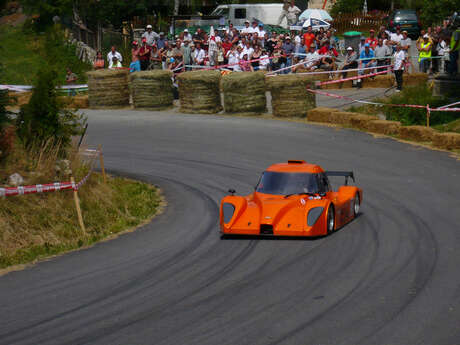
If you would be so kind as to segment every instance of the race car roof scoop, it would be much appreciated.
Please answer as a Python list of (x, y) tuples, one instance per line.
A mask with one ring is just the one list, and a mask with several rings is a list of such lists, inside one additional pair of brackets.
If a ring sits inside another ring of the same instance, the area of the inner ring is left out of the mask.
[(288, 164), (304, 164), (307, 163), (303, 160), (288, 160)]

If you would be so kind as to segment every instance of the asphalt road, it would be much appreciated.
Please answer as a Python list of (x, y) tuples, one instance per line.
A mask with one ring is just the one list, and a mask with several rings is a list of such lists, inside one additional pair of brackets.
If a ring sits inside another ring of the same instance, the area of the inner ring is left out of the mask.
[[(90, 144), (103, 144), (107, 169), (161, 185), (168, 202), (165, 212), (140, 230), (82, 251), (76, 252), (0, 277), (0, 344), (130, 344), (211, 344), (414, 345), (454, 345), (460, 343), (460, 162), (442, 153), (359, 132), (298, 123), (255, 119), (116, 110), (112, 111), (88, 111)], [(362, 216), (331, 236), (314, 240), (264, 240), (250, 239), (220, 240), (218, 232), (218, 202), (231, 186), (241, 193), (250, 193), (262, 170), (273, 162), (287, 161), (290, 157), (317, 163), (330, 170), (354, 170), (359, 184), (364, 190)]]

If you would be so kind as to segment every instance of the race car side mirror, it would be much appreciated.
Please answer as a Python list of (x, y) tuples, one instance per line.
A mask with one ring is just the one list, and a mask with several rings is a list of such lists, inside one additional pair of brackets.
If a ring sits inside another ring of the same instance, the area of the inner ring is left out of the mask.
[(229, 189), (228, 192), (232, 194), (232, 196), (237, 192), (233, 189)]

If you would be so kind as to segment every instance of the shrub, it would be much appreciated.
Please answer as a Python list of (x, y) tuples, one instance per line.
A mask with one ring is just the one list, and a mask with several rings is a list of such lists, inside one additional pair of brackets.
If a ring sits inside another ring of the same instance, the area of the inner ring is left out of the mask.
[(31, 98), (28, 104), (22, 106), (16, 121), (19, 136), (26, 148), (41, 147), (46, 143), (50, 143), (53, 145), (60, 145), (64, 151), (71, 145), (71, 137), (80, 133), (85, 122), (83, 117), (72, 111), (64, 110), (62, 102), (58, 99), (56, 87), (57, 83), (57, 72), (51, 67), (45, 67), (42, 68), (38, 74)]
[[(430, 108), (435, 108), (449, 103), (449, 100), (442, 97), (437, 97), (433, 96), (431, 91), (426, 85), (422, 85), (418, 86), (405, 88), (401, 93), (392, 95), (385, 103), (398, 104), (430, 105)], [(426, 125), (426, 109), (418, 108), (394, 107), (384, 107), (383, 111), (384, 111), (387, 120), (399, 121), (404, 125)], [(430, 117), (430, 125), (435, 125), (449, 122), (454, 120), (460, 116), (460, 112), (431, 112)]]

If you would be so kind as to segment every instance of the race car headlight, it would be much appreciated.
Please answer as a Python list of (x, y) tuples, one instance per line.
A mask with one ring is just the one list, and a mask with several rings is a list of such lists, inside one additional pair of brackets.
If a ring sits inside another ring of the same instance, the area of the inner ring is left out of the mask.
[(235, 210), (235, 206), (232, 204), (228, 203), (224, 203), (222, 207), (224, 224), (225, 223), (229, 223), (232, 218)]
[(313, 226), (317, 221), (321, 215), (324, 209), (323, 207), (316, 207), (309, 210), (307, 218), (307, 225), (309, 226)]

